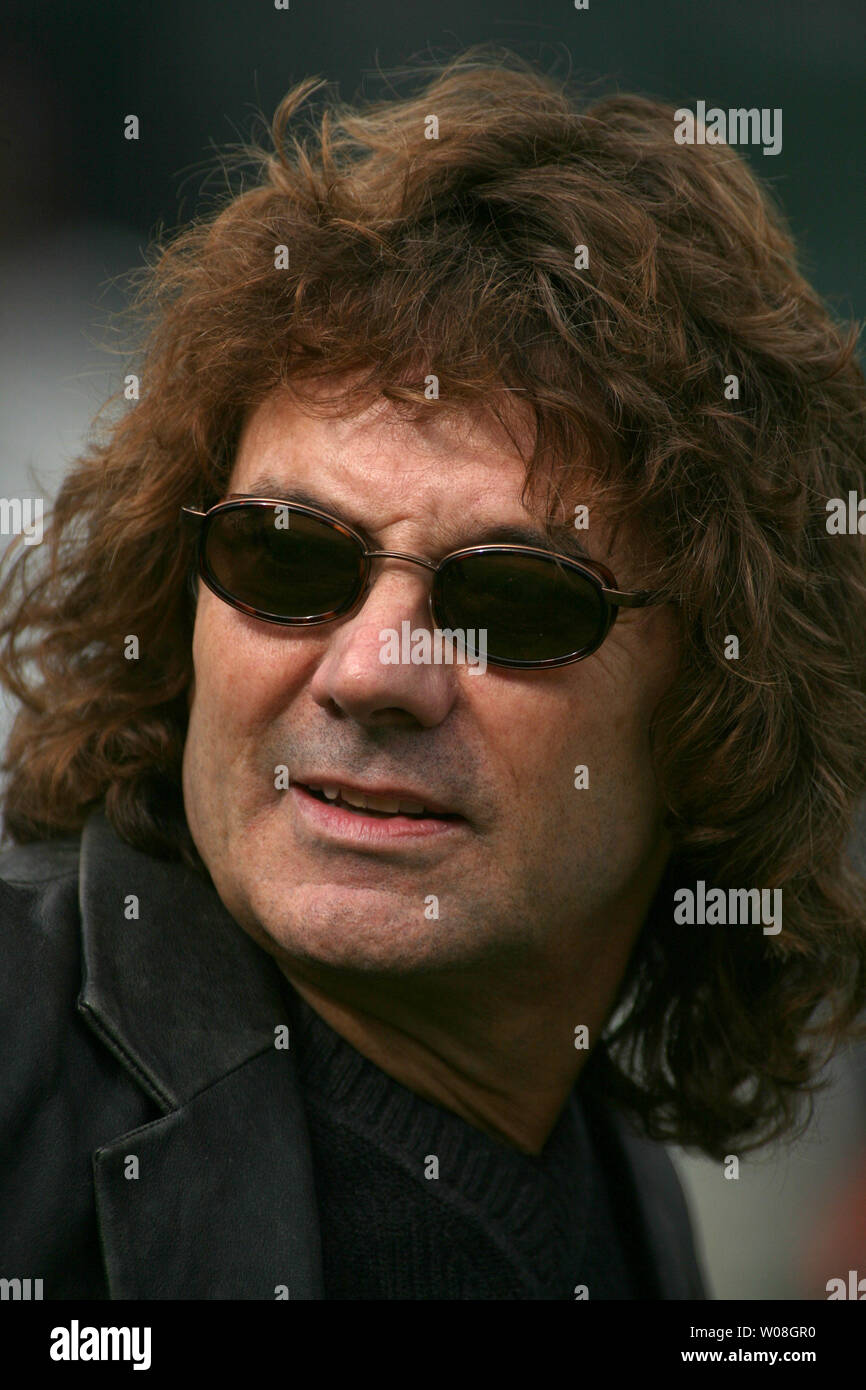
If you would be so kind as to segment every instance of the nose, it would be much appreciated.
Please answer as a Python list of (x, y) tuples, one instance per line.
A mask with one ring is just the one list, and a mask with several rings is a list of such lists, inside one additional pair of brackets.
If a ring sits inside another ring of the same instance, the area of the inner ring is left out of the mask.
[(402, 624), (409, 620), (411, 630), (432, 628), (429, 609), (430, 577), (421, 569), (392, 554), (373, 559), (374, 577), (362, 606), (348, 618), (330, 625), (331, 638), (311, 680), (311, 694), (319, 705), (342, 713), (370, 726), (434, 727), (443, 721), (454, 703), (459, 687), (459, 676), (453, 666), (429, 663), (394, 662), (384, 659), (394, 654), (395, 642), (388, 642), (388, 633), (396, 633), (396, 646), (402, 659)]

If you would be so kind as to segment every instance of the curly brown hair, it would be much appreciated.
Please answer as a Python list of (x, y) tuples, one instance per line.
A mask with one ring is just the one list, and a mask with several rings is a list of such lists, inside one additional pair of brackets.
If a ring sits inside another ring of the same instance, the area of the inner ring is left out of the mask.
[[(734, 1143), (750, 1148), (793, 1129), (827, 1059), (846, 1037), (861, 1036), (866, 977), (864, 886), (846, 855), (855, 806), (866, 785), (866, 573), (863, 537), (827, 535), (826, 500), (866, 490), (863, 424), (866, 391), (853, 328), (839, 328), (799, 272), (785, 222), (738, 153), (726, 146), (676, 144), (673, 107), (633, 94), (587, 101), (515, 54), (482, 45), (433, 70), (416, 94), (347, 107), (330, 98), (301, 138), (286, 126), (323, 80), (303, 80), (278, 105), (269, 145), (241, 149), (248, 182), (157, 249), (138, 277), (131, 311), (146, 328), (140, 352), (141, 399), (105, 418), (62, 483), (42, 547), (12, 546), (0, 590), (0, 679), (21, 705), (6, 749), (5, 832), (17, 844), (74, 833), (100, 803), (118, 833), (135, 847), (204, 869), (184, 822), (180, 776), (191, 671), (190, 540), (178, 521), (183, 503), (207, 507), (223, 497), (241, 427), (250, 410), (277, 386), (303, 400), (305, 383), (349, 382), (326, 408), (345, 412), (382, 397), (424, 410), (423, 376), (434, 371), (449, 409), (478, 403), (498, 414), (497, 391), (518, 392), (535, 425), (526, 488), (569, 493), (577, 457), (612, 522), (640, 516), (656, 557), (650, 585), (676, 603), (682, 657), (678, 678), (653, 719), (654, 754), (675, 850), (631, 961), (599, 1056), (608, 1089), (651, 1134), (720, 1155)], [(672, 888), (699, 879), (720, 886), (783, 887), (786, 925), (779, 936), (710, 926), (689, 932), (673, 924)], [(124, 638), (138, 635), (140, 659), (124, 660)], [(740, 660), (725, 659), (727, 635), (738, 635)], [(589, 268), (575, 269), (576, 245), (589, 247)], [(288, 247), (289, 269), (275, 269), (275, 247)], [(739, 378), (739, 400), (724, 390), (729, 375)]]

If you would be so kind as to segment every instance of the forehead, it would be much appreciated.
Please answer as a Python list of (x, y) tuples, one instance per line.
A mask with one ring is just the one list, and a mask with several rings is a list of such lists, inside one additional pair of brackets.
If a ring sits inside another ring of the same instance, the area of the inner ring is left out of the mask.
[[(462, 483), (473, 483), (506, 495), (520, 496), (526, 466), (503, 426), (480, 407), (457, 411), (440, 409), (435, 401), (416, 418), (407, 420), (396, 403), (383, 400), (347, 415), (323, 415), (275, 391), (251, 412), (244, 423), (230, 485), (250, 483), (257, 472), (294, 479), (322, 474), (336, 483), (344, 480), (359, 485), (384, 481), (396, 488), (410, 487), (416, 497), (443, 491)], [(514, 409), (512, 428), (525, 449), (531, 446), (532, 434), (529, 422)]]
[(523, 538), (537, 544), (549, 540), (572, 552), (609, 560), (607, 531), (596, 509), (590, 534), (574, 529), (574, 511), (561, 504), (545, 509), (521, 498), (534, 437), (534, 420), (530, 411), (513, 397), (500, 404), (505, 424), (482, 406), (447, 410), (437, 401), (410, 420), (396, 404), (383, 400), (349, 414), (325, 414), (296, 402), (285, 393), (273, 392), (246, 418), (226, 492), (266, 496), (295, 495), (296, 500), (310, 500), (373, 532), (390, 523), (410, 519), (444, 542), (459, 534), (463, 538), (497, 525), (532, 526), (534, 534)]

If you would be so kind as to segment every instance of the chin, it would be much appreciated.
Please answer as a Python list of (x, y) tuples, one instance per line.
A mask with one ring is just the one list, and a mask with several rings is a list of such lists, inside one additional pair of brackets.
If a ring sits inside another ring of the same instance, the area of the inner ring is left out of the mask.
[(241, 923), (256, 941), (288, 966), (293, 962), (361, 972), (402, 973), (438, 964), (448, 944), (442, 937), (440, 922), (424, 920), (423, 908), (409, 920), (404, 899), (396, 901), (393, 895), (354, 890), (321, 888), (312, 893), (305, 891), (302, 901), (288, 911), (284, 900), (276, 909), (273, 902), (250, 902)]

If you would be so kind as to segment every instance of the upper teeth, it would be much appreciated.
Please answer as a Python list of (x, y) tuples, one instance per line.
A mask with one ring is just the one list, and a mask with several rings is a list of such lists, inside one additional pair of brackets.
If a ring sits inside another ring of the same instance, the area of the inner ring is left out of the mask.
[(392, 797), (363, 794), (355, 790), (333, 785), (327, 785), (319, 787), (310, 784), (310, 790), (322, 792), (330, 800), (335, 800), (339, 797), (347, 803), (355, 807), (387, 812), (421, 813), (426, 809), (423, 804), (417, 801)]

